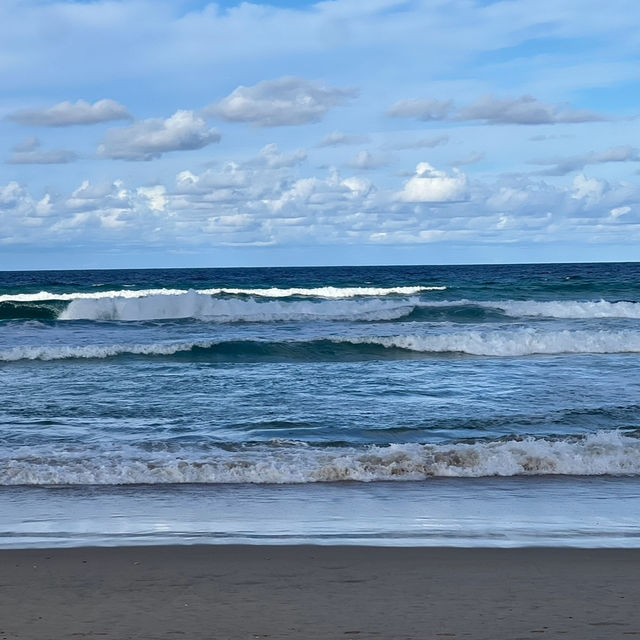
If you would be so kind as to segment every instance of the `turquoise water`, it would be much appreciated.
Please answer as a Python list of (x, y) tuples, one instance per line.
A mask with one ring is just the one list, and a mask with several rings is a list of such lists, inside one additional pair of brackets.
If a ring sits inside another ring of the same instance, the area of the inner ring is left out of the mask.
[(382, 544), (567, 544), (587, 546), (637, 546), (634, 524), (640, 512), (640, 265), (611, 264), (85, 271), (0, 273), (0, 511), (0, 543), (5, 546), (214, 541), (359, 542)]

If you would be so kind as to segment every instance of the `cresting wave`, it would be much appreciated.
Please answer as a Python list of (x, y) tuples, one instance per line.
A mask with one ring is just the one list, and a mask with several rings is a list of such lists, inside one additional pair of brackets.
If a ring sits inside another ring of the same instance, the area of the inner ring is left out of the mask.
[[(332, 320), (396, 320), (405, 319), (442, 321), (481, 320), (504, 317), (593, 318), (640, 318), (640, 302), (577, 301), (494, 301), (474, 302), (469, 300), (451, 301), (428, 301), (415, 297), (381, 299), (375, 296), (347, 299), (336, 296), (313, 300), (257, 299), (250, 297), (214, 297), (209, 293), (190, 291), (178, 294), (150, 294), (145, 296), (85, 298), (73, 299), (57, 318), (61, 320), (89, 320), (136, 321), (192, 318), (214, 322), (254, 322)], [(395, 290), (397, 296), (401, 291)]]
[(472, 331), (457, 333), (434, 335), (411, 335), (371, 338), (349, 339), (343, 341), (356, 344), (376, 344), (386, 347), (425, 353), (461, 353), (471, 355), (504, 357), (534, 355), (608, 353), (640, 353), (640, 333), (635, 331), (576, 330), (550, 331), (540, 331), (530, 328), (496, 331)]
[(0, 302), (31, 302), (55, 300), (67, 301), (80, 300), (95, 300), (109, 298), (121, 298), (130, 299), (143, 298), (151, 296), (181, 296), (191, 293), (196, 293), (210, 296), (215, 295), (239, 295), (256, 296), (270, 298), (282, 298), (298, 296), (326, 298), (344, 298), (397, 295), (413, 295), (426, 291), (437, 291), (446, 290), (446, 286), (404, 286), (384, 288), (376, 287), (341, 287), (327, 286), (314, 288), (227, 288), (187, 289), (174, 289), (164, 288), (139, 290), (129, 289), (93, 292), (79, 292), (61, 293), (42, 291), (37, 293), (11, 294), (0, 295)]
[(628, 301), (609, 302), (605, 300), (593, 301), (530, 301), (509, 301), (482, 303), (482, 305), (497, 308), (503, 310), (505, 314), (516, 317), (527, 316), (534, 316), (560, 318), (640, 318), (640, 303)]
[(413, 310), (417, 301), (412, 299), (396, 300), (363, 299), (359, 300), (295, 300), (286, 302), (279, 300), (266, 300), (260, 301), (250, 298), (216, 298), (206, 294), (193, 291), (178, 296), (153, 295), (142, 298), (127, 299), (123, 298), (83, 299), (73, 300), (59, 316), (59, 320), (135, 321), (181, 319), (189, 318), (221, 323), (236, 322), (258, 322), (326, 320), (392, 320), (401, 318)]
[(236, 289), (180, 290), (162, 289), (111, 291), (90, 293), (52, 294), (45, 292), (0, 297), (0, 319), (44, 319), (106, 321), (142, 321), (184, 319), (195, 319), (210, 322), (265, 322), (331, 320), (376, 321), (399, 320), (445, 322), (483, 322), (511, 318), (542, 317), (563, 319), (640, 318), (640, 303), (629, 301), (554, 301), (516, 300), (473, 301), (468, 299), (436, 301), (417, 296), (443, 287), (349, 288), (326, 287), (314, 289)]
[(124, 485), (129, 484), (240, 483), (275, 484), (355, 481), (417, 481), (435, 477), (460, 477), (568, 475), (640, 475), (640, 439), (615, 431), (608, 431), (577, 438), (539, 439), (531, 438), (445, 445), (403, 444), (357, 448), (315, 447), (287, 441), (283, 446), (263, 445), (236, 451), (210, 449), (206, 452), (185, 449), (173, 454), (152, 454), (141, 450), (122, 452), (92, 451), (84, 453), (59, 451), (54, 458), (28, 451), (24, 455), (0, 458), (0, 485)]
[(0, 350), (0, 362), (14, 362), (24, 360), (102, 359), (123, 356), (167, 357), (171, 356), (222, 361), (275, 359), (279, 361), (295, 360), (310, 361), (320, 359), (335, 361), (389, 359), (405, 357), (412, 354), (465, 354), (475, 356), (510, 357), (535, 355), (640, 353), (640, 332), (627, 330), (617, 331), (589, 330), (539, 331), (530, 327), (499, 331), (472, 331), (425, 335), (410, 335), (355, 337), (351, 338), (341, 337), (281, 341), (251, 340), (208, 341), (140, 344), (23, 346)]

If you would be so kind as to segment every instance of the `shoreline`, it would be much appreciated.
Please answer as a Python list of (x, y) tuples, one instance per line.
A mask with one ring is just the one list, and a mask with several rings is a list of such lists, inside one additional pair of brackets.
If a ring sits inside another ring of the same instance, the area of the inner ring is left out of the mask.
[(93, 547), (0, 550), (0, 638), (26, 640), (89, 637), (160, 639), (164, 638), (305, 638), (417, 638), (462, 637), (490, 640), (549, 637), (590, 640), (640, 636), (640, 609), (634, 605), (640, 598), (640, 549), (583, 549), (558, 547), (492, 548), (335, 546), (179, 545), (171, 546)]

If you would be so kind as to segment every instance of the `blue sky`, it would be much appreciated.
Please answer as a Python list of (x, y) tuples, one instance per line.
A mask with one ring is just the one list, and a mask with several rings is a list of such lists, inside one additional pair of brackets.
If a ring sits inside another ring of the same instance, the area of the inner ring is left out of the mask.
[(4, 0), (0, 7), (0, 127), (3, 157), (0, 172), (0, 269), (43, 268), (630, 260), (640, 257), (640, 59), (640, 17), (636, 0), (611, 0), (605, 7), (593, 0), (333, 0), (324, 2), (212, 3), (201, 0)]

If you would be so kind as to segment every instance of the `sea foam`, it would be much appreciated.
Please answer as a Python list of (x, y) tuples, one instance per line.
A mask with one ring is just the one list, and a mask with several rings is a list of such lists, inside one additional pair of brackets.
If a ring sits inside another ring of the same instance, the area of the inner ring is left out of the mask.
[(273, 484), (356, 481), (417, 481), (435, 477), (459, 477), (573, 475), (640, 475), (640, 440), (616, 430), (579, 437), (550, 439), (529, 437), (518, 439), (442, 445), (422, 444), (397, 444), (356, 448), (317, 447), (289, 442), (282, 446), (272, 443), (239, 450), (209, 449), (205, 452), (187, 449), (164, 455), (130, 448), (125, 455), (110, 451), (89, 451), (85, 453), (57, 451), (55, 457), (30, 451), (0, 460), (0, 485), (120, 485), (124, 484), (241, 483)]
[(538, 355), (640, 353), (640, 332), (628, 330), (612, 331), (603, 330), (541, 331), (531, 328), (518, 328), (499, 331), (470, 331), (423, 335), (418, 334), (389, 336), (331, 337), (302, 340), (293, 339), (280, 341), (258, 340), (218, 340), (152, 343), (147, 344), (73, 345), (47, 345), (14, 347), (0, 350), (0, 361), (85, 359), (90, 358), (102, 359), (124, 355), (147, 356), (164, 356), (197, 354), (199, 358), (218, 355), (230, 360), (235, 356), (252, 357), (274, 356), (283, 359), (305, 359), (305, 353), (312, 359), (324, 356), (329, 359), (338, 361), (342, 358), (368, 360), (395, 355), (385, 352), (396, 350), (421, 354), (465, 354), (473, 356), (512, 357)]
[(251, 298), (215, 298), (210, 295), (192, 291), (178, 296), (162, 295), (150, 295), (143, 298), (74, 299), (59, 316), (60, 320), (142, 321), (192, 318), (214, 322), (257, 322), (331, 320), (390, 320), (402, 318), (415, 308), (416, 300), (407, 299), (402, 301), (370, 299), (352, 300), (330, 300), (316, 301), (296, 300), (287, 302), (276, 300), (259, 301)]
[(327, 286), (314, 288), (225, 288), (183, 289), (160, 288), (152, 289), (128, 289), (92, 292), (72, 292), (62, 293), (42, 291), (36, 293), (10, 294), (0, 295), (0, 302), (27, 302), (57, 300), (67, 301), (78, 300), (95, 300), (109, 298), (143, 298), (151, 296), (180, 296), (193, 292), (205, 295), (241, 295), (271, 298), (302, 297), (334, 298), (338, 299), (358, 297), (401, 295), (413, 295), (426, 291), (439, 291), (446, 290), (446, 286), (404, 286), (383, 288), (379, 287), (341, 287)]

